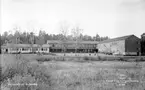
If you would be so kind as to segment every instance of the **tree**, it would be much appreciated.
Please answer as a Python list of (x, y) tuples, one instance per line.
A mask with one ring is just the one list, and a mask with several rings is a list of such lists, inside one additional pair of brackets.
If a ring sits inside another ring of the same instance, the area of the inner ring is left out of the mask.
[(33, 32), (30, 32), (30, 35), (29, 40), (32, 52), (33, 52), (33, 45), (35, 40), (35, 36)]
[(2, 45), (7, 43), (5, 42), (9, 40), (7, 40), (8, 32), (5, 31), (1, 36), (1, 42), (0, 40), (1, 44)]
[(77, 52), (78, 47), (79, 49), (80, 43), (82, 40), (82, 36), (81, 38), (83, 30), (84, 29), (80, 29), (79, 26), (75, 26), (75, 28), (74, 26), (71, 32), (73, 37), (75, 41), (75, 52)]
[(39, 34), (37, 41), (37, 45), (38, 43), (41, 47), (45, 42), (45, 35), (46, 35), (45, 31), (40, 30), (39, 33)]
[[(12, 40), (11, 44), (11, 48), (15, 48), (17, 50), (16, 57), (18, 59), (22, 58), (21, 57), (21, 55), (19, 49), (20, 48), (15, 47), (14, 43), (15, 44), (20, 44), (21, 42), (20, 38), (21, 34), (20, 29), (21, 31), (20, 27), (16, 27), (18, 26), (14, 27), (13, 29), (15, 32), (13, 36), (14, 38)], [(12, 37), (12, 34), (8, 35), (10, 36), (11, 35)]]
[(21, 34), (19, 31), (15, 31), (14, 35), (15, 39), (14, 43), (17, 44), (21, 43), (21, 42), (20, 38)]
[(27, 32), (23, 32), (20, 36), (20, 39), (23, 44), (28, 44), (29, 42), (28, 37), (28, 33)]
[[(68, 22), (64, 21), (65, 22), (61, 22), (60, 25), (59, 29), (60, 31), (60, 38), (59, 36), (60, 43), (62, 47), (63, 52), (65, 53), (67, 47), (67, 43), (65, 42), (67, 42), (67, 38), (68, 34), (69, 26)], [(65, 55), (65, 54), (64, 53), (64, 55)]]
[(39, 47), (42, 51), (42, 45), (45, 44), (45, 35), (46, 35), (45, 31), (40, 30), (39, 33), (39, 35), (36, 40), (36, 44), (37, 44), (41, 47)]
[(100, 37), (97, 33), (96, 36), (96, 41), (100, 41)]

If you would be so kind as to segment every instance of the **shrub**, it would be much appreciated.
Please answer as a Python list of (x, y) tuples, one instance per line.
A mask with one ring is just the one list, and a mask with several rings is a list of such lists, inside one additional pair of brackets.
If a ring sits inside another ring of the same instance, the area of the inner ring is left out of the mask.
[(34, 78), (40, 81), (38, 82), (44, 82), (48, 84), (50, 84), (49, 78), (50, 78), (49, 72), (45, 71), (48, 69), (44, 66), (40, 65), (31, 65), (28, 69), (28, 74), (31, 74), (29, 75), (36, 77)]
[(8, 86), (10, 89), (11, 90), (36, 90), (37, 88), (37, 82), (34, 76), (33, 78), (31, 75), (25, 75), (23, 76), (19, 75), (15, 75), (10, 81), (8, 85)]
[(83, 59), (86, 61), (94, 61), (105, 60), (100, 57), (101, 56), (93, 57), (89, 57), (85, 56)]
[[(35, 76), (27, 75), (22, 76), (20, 75), (15, 75), (9, 82), (8, 86), (10, 89), (11, 90), (46, 90), (50, 88), (50, 85), (45, 82), (40, 79), (42, 78), (36, 78)], [(42, 77), (44, 78), (43, 75)]]
[(52, 60), (52, 58), (44, 57), (43, 57), (40, 57), (38, 58), (35, 59), (39, 62), (50, 61)]
[(86, 56), (82, 58), (86, 61), (90, 60), (91, 59), (87, 56)]
[(122, 57), (121, 58), (120, 56), (119, 61), (128, 61)]
[(101, 60), (102, 59), (101, 56), (98, 55), (98, 60)]
[(7, 65), (4, 67), (2, 67), (2, 74), (1, 72), (2, 76), (2, 81), (6, 80), (5, 79), (14, 77), (14, 75), (19, 74), (19, 75), (23, 75), (27, 73), (28, 65), (29, 62), (26, 60), (27, 61), (23, 60), (14, 60), (16, 61), (12, 63)]
[(136, 61), (145, 61), (145, 58), (141, 57), (142, 58), (137, 58)]
[[(45, 90), (49, 88), (47, 87), (51, 85), (50, 80), (50, 75), (48, 71), (47, 73), (47, 68), (45, 66), (41, 65), (40, 64), (36, 62), (34, 64), (34, 61), (30, 63), (28, 60), (21, 59), (19, 60), (14, 60), (14, 62), (6, 65), (5, 67), (2, 67), (1, 80), (1, 81), (3, 84), (7, 84), (7, 82), (8, 78), (11, 82), (12, 83), (24, 84), (29, 83), (35, 83), (40, 84), (37, 87), (38, 89), (37, 90)], [(28, 85), (19, 85), (19, 87), (13, 86), (11, 85), (9, 88), (12, 90), (36, 90), (36, 86), (35, 88), (34, 86), (33, 88)]]

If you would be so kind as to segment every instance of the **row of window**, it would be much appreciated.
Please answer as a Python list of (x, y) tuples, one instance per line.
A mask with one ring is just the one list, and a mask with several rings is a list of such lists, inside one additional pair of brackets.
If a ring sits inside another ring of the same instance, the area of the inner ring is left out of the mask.
[[(85, 47), (97, 47), (97, 45), (95, 44), (82, 44), (78, 46)], [(53, 44), (50, 46), (55, 47), (62, 47), (64, 45), (58, 44)], [(71, 46), (76, 46), (74, 44), (66, 45), (68, 44), (65, 45), (66, 47)]]
[[(9, 50), (12, 50), (12, 51), (18, 51), (21, 50), (21, 51), (28, 51), (28, 50), (32, 50), (31, 48), (9, 48)], [(48, 48), (35, 48), (35, 50), (42, 50), (42, 51), (47, 51), (48, 50)], [(34, 49), (33, 50), (34, 50)]]

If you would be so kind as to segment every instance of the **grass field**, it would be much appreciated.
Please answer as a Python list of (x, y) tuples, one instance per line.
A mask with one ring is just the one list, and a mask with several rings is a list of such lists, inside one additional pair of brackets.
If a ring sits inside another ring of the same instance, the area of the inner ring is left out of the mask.
[[(120, 61), (114, 60), (116, 59), (112, 57), (106, 61), (103, 60), (103, 57), (101, 57), (102, 62), (98, 60), (99, 58), (95, 56), (93, 56), (85, 57), (88, 55), (74, 56), (67, 55), (64, 57), (60, 55), (41, 55), (43, 56), (35, 55), (28, 55), (30, 54), (22, 55), (10, 55), (6, 54), (8, 55), (1, 55), (1, 62), (2, 74), (1, 85), (2, 83), (1, 89), (4, 90), (145, 90), (145, 62), (130, 62)], [(37, 85), (32, 85), (32, 84), (36, 84)], [(125, 58), (128, 59), (130, 58)]]

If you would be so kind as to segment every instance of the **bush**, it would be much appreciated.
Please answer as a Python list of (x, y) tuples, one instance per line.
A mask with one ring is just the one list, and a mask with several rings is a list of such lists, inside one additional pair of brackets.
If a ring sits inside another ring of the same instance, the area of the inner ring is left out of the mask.
[[(20, 76), (22, 75), (15, 75), (9, 82), (8, 86), (10, 89), (11, 90), (46, 90), (50, 88), (50, 85), (43, 81), (39, 78), (39, 79), (34, 76), (28, 75)], [(43, 75), (42, 77), (44, 78)]]
[(34, 76), (33, 78), (31, 75), (25, 75), (23, 76), (19, 75), (15, 75), (10, 81), (8, 85), (8, 86), (10, 89), (11, 90), (36, 90), (37, 88), (37, 82)]
[(141, 57), (142, 58), (137, 58), (136, 61), (145, 61), (145, 58)]
[(12, 63), (7, 65), (4, 67), (2, 67), (2, 74), (1, 72), (2, 77), (2, 81), (3, 81), (8, 78), (11, 78), (18, 74), (19, 75), (23, 75), (27, 73), (28, 65), (29, 62), (26, 60), (27, 61), (23, 60), (14, 60), (16, 61)]
[(17, 85), (13, 86), (15, 85), (8, 85), (8, 87), (12, 90), (36, 90), (36, 86), (34, 87), (30, 87), (30, 85), (26, 85), (24, 84), (31, 83), (36, 83), (38, 84), (37, 89), (38, 90), (45, 90), (49, 88), (47, 87), (51, 85), (50, 79), (50, 75), (45, 66), (41, 65), (38, 63), (37, 62), (33, 63), (34, 61), (30, 63), (28, 60), (21, 59), (19, 60), (15, 60), (15, 62), (9, 64), (4, 67), (2, 67), (1, 79), (1, 83), (7, 85), (7, 80), (10, 80), (12, 84), (16, 83), (17, 84), (23, 84), (18, 86)]
[(120, 56), (119, 61), (128, 61), (122, 57), (121, 58)]
[(85, 56), (83, 59), (86, 61), (96, 61), (103, 60), (100, 56), (94, 57), (89, 57)]
[(91, 59), (87, 56), (86, 55), (83, 59), (86, 61), (90, 60)]
[(52, 61), (52, 58), (44, 57), (40, 57), (35, 59), (39, 62), (49, 61)]
[(98, 56), (98, 60), (101, 60), (102, 59), (101, 56)]

